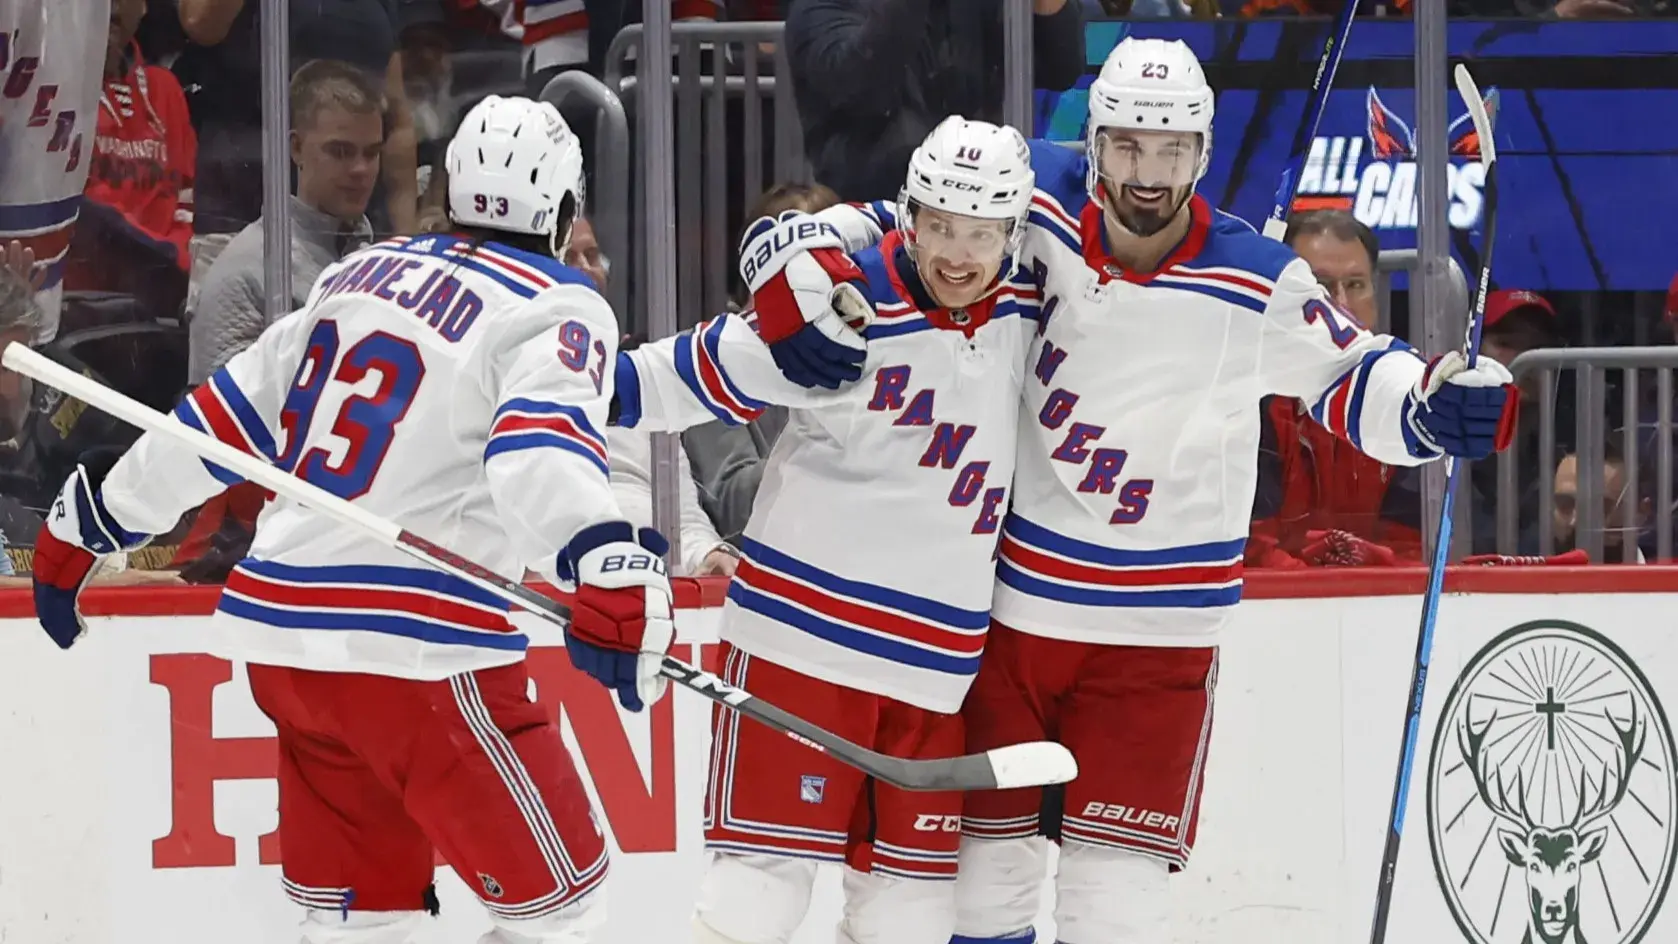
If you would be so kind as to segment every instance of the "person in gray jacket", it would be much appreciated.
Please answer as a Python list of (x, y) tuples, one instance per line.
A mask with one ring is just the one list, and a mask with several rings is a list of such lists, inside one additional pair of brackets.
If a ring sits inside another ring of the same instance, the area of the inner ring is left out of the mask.
[[(303, 304), (317, 278), (326, 267), (371, 242), (372, 230), (365, 213), (379, 176), (381, 152), (387, 127), (385, 98), (379, 87), (357, 68), (337, 61), (316, 60), (299, 67), (290, 84), (291, 156), (296, 168), (296, 193), (289, 198), (291, 245), (291, 301), (286, 311), (273, 313), (276, 318)], [(239, 232), (213, 263), (190, 316), (188, 380), (195, 385), (203, 381), (256, 339), (272, 320), (265, 311), (263, 222), (260, 218)]]

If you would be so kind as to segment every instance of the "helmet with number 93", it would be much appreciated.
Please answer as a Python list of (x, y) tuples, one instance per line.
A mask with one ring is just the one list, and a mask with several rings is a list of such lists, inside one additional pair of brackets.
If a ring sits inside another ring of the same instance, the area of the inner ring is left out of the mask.
[(1163, 230), (1181, 211), (1208, 168), (1215, 98), (1196, 55), (1180, 40), (1126, 38), (1113, 49), (1089, 89), (1089, 116), (1086, 143), (1089, 169), (1086, 184), (1089, 196), (1125, 229), (1143, 238)]
[(523, 98), (488, 96), (467, 112), (447, 149), (445, 163), (448, 176), (448, 215), (456, 224), (547, 238), (547, 248), (553, 257), (562, 257), (575, 220), (583, 214), (584, 194), (583, 160), (580, 143), (554, 105)]
[(1012, 272), (1023, 237), (1035, 182), (1025, 138), (1014, 128), (951, 116), (939, 124), (912, 154), (905, 185), (898, 198), (898, 227), (924, 284), (939, 306), (954, 309), (972, 305), (991, 295)]

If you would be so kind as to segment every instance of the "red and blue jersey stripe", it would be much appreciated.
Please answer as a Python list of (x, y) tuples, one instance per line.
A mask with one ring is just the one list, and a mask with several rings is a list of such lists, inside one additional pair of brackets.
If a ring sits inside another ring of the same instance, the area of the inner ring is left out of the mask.
[(742, 608), (844, 648), (894, 662), (957, 676), (971, 676), (977, 671), (989, 622), (989, 610), (967, 610), (893, 589), (842, 578), (746, 537), (742, 543), (743, 558), (728, 592), (729, 599)]
[(230, 574), (218, 606), (219, 611), (246, 621), (283, 629), (376, 632), (439, 644), (521, 651), (528, 647), (528, 639), (507, 621), (508, 603), (462, 578), (432, 570), (379, 565), (299, 566), (246, 558)]
[[(224, 366), (191, 392), (173, 411), (176, 418), (189, 427), (205, 433), (248, 454), (273, 462), (276, 458), (276, 449), (273, 435), (257, 410)], [(243, 480), (241, 476), (204, 458), (205, 468), (218, 480), (227, 485), (235, 485)]]
[[(1390, 355), (1421, 358), (1409, 345), (1399, 339), (1392, 339), (1387, 345), (1364, 354), (1354, 366), (1329, 386), (1311, 406), (1311, 415), (1317, 422), (1358, 449), (1363, 450), (1362, 421), (1367, 392), (1371, 377), (1381, 359)], [(1440, 453), (1422, 441), (1409, 422), (1402, 422), (1401, 435), (1410, 454), (1418, 458), (1436, 458)]]
[(484, 454), (485, 461), (498, 454), (536, 448), (557, 448), (584, 458), (604, 476), (609, 468), (606, 442), (581, 408), (572, 405), (514, 397), (503, 403), (495, 413)]
[(1097, 607), (1186, 607), (1199, 608), (1232, 606), (1241, 600), (1244, 538), (1185, 546), (1150, 549), (1116, 549), (1073, 539), (1011, 514), (1004, 523), (998, 562), (998, 581), (1021, 593), (1067, 604)]
[(743, 425), (758, 418), (768, 406), (766, 402), (747, 396), (727, 373), (720, 355), (720, 342), (726, 323), (726, 316), (705, 321), (675, 341), (675, 368), (679, 378), (697, 400), (714, 416), (727, 425)]

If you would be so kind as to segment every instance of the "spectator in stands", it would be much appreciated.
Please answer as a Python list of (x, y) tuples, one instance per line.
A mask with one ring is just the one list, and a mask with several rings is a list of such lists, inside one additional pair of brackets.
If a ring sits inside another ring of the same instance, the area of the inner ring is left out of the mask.
[[(688, 458), (677, 439), (677, 462), (681, 561), (676, 566), (677, 575), (712, 576), (732, 576), (739, 562), (738, 552), (721, 538), (701, 505)], [(653, 526), (653, 514), (651, 433), (609, 425), (605, 431), (610, 463), (610, 484), (624, 515), (638, 526)], [(604, 293), (610, 270), (610, 261), (600, 250), (591, 225), (585, 218), (577, 220), (563, 262), (587, 274)], [(626, 337), (622, 348), (632, 349), (640, 341)]]
[[(1294, 567), (1305, 565), (1388, 565), (1421, 561), (1420, 479), (1415, 470), (1387, 466), (1361, 453), (1313, 419), (1306, 403), (1293, 398), (1267, 397), (1262, 408), (1259, 483), (1246, 559), (1249, 566)], [(1284, 240), (1305, 261), (1341, 311), (1368, 325), (1377, 321), (1376, 276), (1378, 241), (1373, 232), (1346, 210), (1321, 210), (1297, 214), (1291, 218)]]
[[(539, 98), (541, 91), (553, 76), (568, 69), (582, 68), (598, 77), (603, 74), (607, 52), (613, 40), (624, 27), (641, 22), (641, 3), (633, 0), (479, 0), (486, 6), (500, 9), (510, 2), (522, 31), (529, 98)], [(723, 0), (669, 0), (673, 22), (709, 21), (717, 19)]]
[[(1547, 299), (1531, 291), (1502, 289), (1488, 293), (1480, 353), (1510, 368), (1519, 356), (1533, 350), (1559, 346), (1561, 338), (1555, 309)], [(1496, 552), (1496, 522), (1499, 460), (1474, 463), (1469, 468), (1474, 553), (1481, 554)], [(1521, 394), (1521, 408), (1515, 439), (1511, 448), (1518, 469), (1533, 470), (1553, 460), (1541, 455), (1539, 447), (1539, 422), (1544, 413), (1537, 399), (1539, 390), (1536, 372), (1515, 378)], [(1521, 475), (1517, 517), (1523, 532), (1536, 526), (1540, 500), (1536, 473)], [(1559, 449), (1572, 448), (1565, 436), (1575, 428), (1557, 402), (1556, 427)]]
[[(801, 0), (789, 8), (785, 31), (794, 91), (808, 157), (816, 180), (834, 189), (845, 201), (892, 199), (898, 194), (911, 151), (940, 120), (952, 114), (1000, 122), (1004, 82), (1001, 3), (992, 0)], [(1035, 86), (1058, 91), (1071, 88), (1084, 71), (1085, 57), (1083, 12), (1076, 0), (1033, 0)]]
[(73, 236), (65, 288), (77, 291), (97, 290), (126, 293), (139, 299), (142, 315), (155, 318), (177, 316), (186, 294), (193, 212), (193, 182), (197, 140), (180, 85), (170, 70), (145, 62), (134, 36), (146, 8), (146, 0), (113, 0), (111, 11), (102, 91), (84, 201)]
[[(1638, 544), (1639, 536), (1651, 518), (1653, 504), (1647, 493), (1650, 476), (1639, 474), (1639, 495), (1630, 494), (1626, 458), (1615, 437), (1610, 436), (1604, 443), (1604, 463), (1602, 475), (1602, 563), (1648, 563)], [(1578, 455), (1569, 451), (1556, 465), (1553, 486), (1553, 533), (1558, 550), (1582, 549), (1583, 540), (1578, 531)]]
[[(318, 61), (306, 64), (295, 73), (290, 87), (291, 155), (297, 178), (296, 194), (290, 199), (292, 308), (301, 306), (323, 268), (367, 244), (373, 233), (365, 213), (379, 175), (386, 114), (383, 93), (363, 71), (341, 62)], [(264, 241), (260, 217), (237, 235), (210, 268), (190, 331), (189, 381), (198, 384), (252, 342), (269, 323), (264, 306)]]
[[(755, 422), (733, 427), (716, 421), (688, 429), (682, 438), (700, 489), (701, 503), (721, 534), (736, 545), (750, 516), (767, 457), (789, 417), (784, 407), (770, 404)], [(746, 226), (758, 219), (792, 209), (814, 213), (840, 202), (833, 190), (818, 184), (780, 183), (761, 194), (745, 212)], [(732, 307), (739, 311), (749, 305), (749, 297)]]
[[(191, 41), (173, 67), (190, 94), (188, 100), (200, 133), (189, 310), (197, 311), (196, 299), (212, 262), (238, 232), (263, 211), (260, 56), (262, 31), (257, 0), (153, 0), (177, 5), (182, 28)], [(414, 128), (406, 97), (401, 61), (396, 48), (397, 25), (390, 0), (289, 0), (290, 57), (293, 67), (314, 60), (337, 60), (364, 71), (383, 88), (389, 111), (381, 158), (382, 195), (372, 212), (379, 232), (414, 233), (418, 187)]]
[[(0, 590), (30, 587), (26, 569), (36, 535), (44, 523), (45, 505), (31, 494), (19, 495), (13, 490), (21, 484), (30, 493), (38, 492), (30, 475), (18, 473), (17, 459), (26, 463), (33, 453), (16, 448), (32, 423), (32, 382), (23, 375), (0, 369), (0, 440), (4, 440), (4, 456), (0, 460)], [(42, 316), (36, 300), (32, 257), (26, 258), (19, 247), (9, 247), (0, 262), (0, 349), (13, 342), (29, 343)], [(128, 555), (118, 554), (103, 562), (92, 578), (103, 583), (140, 583), (173, 582), (177, 579), (172, 573), (128, 571)]]

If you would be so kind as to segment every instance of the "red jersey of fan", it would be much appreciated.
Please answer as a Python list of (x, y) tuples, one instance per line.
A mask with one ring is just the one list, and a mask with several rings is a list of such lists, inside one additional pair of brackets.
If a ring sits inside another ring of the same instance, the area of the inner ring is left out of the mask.
[(1286, 567), (1325, 562), (1312, 549), (1327, 532), (1343, 532), (1391, 551), (1398, 562), (1421, 561), (1420, 510), (1416, 470), (1386, 465), (1368, 456), (1312, 419), (1293, 398), (1271, 397), (1262, 414), (1259, 483), (1253, 525), (1245, 553), (1246, 564), (1257, 567)]
[(189, 270), (188, 241), (193, 231), (192, 191), (196, 156), (196, 138), (182, 89), (168, 69), (144, 63), (135, 44), (126, 56), (124, 74), (105, 78), (100, 101), (95, 142), (85, 197), (118, 210), (132, 227), (151, 239), (172, 244), (176, 261), (183, 271)]

